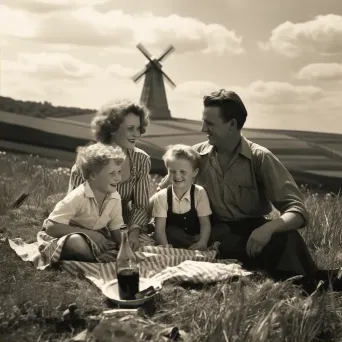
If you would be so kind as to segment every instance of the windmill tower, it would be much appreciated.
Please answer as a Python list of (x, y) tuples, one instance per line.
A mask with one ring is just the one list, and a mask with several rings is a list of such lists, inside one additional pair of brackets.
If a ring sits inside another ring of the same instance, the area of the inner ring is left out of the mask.
[(140, 103), (147, 107), (151, 113), (151, 118), (157, 120), (170, 120), (172, 119), (167, 100), (164, 83), (164, 77), (173, 89), (177, 85), (163, 72), (161, 63), (169, 53), (171, 53), (175, 49), (171, 44), (159, 58), (154, 58), (141, 43), (136, 46), (148, 60), (144, 68), (132, 77), (132, 79), (135, 83), (145, 75), (145, 78), (140, 100)]

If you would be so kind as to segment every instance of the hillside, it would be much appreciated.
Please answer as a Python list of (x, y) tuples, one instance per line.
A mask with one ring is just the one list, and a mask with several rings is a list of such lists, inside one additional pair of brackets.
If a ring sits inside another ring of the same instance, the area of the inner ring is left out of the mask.
[(85, 109), (74, 107), (55, 106), (50, 103), (46, 101), (42, 102), (28, 101), (19, 100), (8, 97), (0, 96), (0, 111), (8, 112), (12, 113), (21, 114), (26, 116), (43, 118), (48, 117), (64, 117), (93, 113), (96, 111), (93, 109)]
[[(68, 108), (64, 107), (55, 107), (51, 106), (50, 115), (55, 111), (55, 115), (47, 116), (43, 118), (33, 115), (21, 114), (0, 110), (0, 149), (25, 153), (37, 154), (71, 163), (74, 161), (76, 147), (84, 144), (92, 139), (89, 125), (94, 113), (76, 108), (69, 108), (72, 112), (57, 113), (58, 108)], [(244, 128), (243, 133), (247, 139), (266, 147), (271, 150), (290, 171), (298, 183), (339, 191), (342, 183), (342, 134), (333, 134), (287, 130), (256, 129)], [(165, 169), (161, 159), (164, 149), (167, 145), (181, 142), (187, 144), (192, 145), (207, 139), (201, 131), (201, 122), (192, 120), (174, 118), (170, 120), (151, 120), (146, 133), (136, 145), (152, 157), (152, 173), (165, 174)], [(12, 100), (18, 105), (23, 104), (28, 105), (30, 102)], [(78, 110), (83, 111), (81, 115)]]

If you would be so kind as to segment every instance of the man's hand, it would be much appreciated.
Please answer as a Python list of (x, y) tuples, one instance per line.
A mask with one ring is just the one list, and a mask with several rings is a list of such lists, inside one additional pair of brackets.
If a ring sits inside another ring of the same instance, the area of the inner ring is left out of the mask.
[(189, 249), (194, 250), (206, 250), (207, 248), (207, 243), (202, 241), (199, 241), (195, 243), (189, 247)]
[(132, 249), (134, 251), (138, 250), (140, 246), (139, 238), (140, 234), (140, 230), (138, 229), (133, 229), (129, 234), (129, 242)]
[(246, 250), (249, 257), (255, 257), (259, 254), (260, 254), (262, 250), (270, 240), (272, 236), (273, 232), (273, 230), (272, 221), (271, 221), (258, 228), (254, 230), (247, 241)]

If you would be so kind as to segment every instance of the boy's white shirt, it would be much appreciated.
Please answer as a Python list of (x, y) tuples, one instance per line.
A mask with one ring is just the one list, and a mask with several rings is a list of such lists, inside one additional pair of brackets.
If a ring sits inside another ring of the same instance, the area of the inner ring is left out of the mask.
[[(117, 191), (108, 195), (107, 195), (101, 208), (99, 208), (93, 192), (88, 182), (86, 181), (66, 195), (64, 199), (57, 203), (54, 209), (43, 223), (43, 228), (48, 219), (52, 220), (56, 222), (68, 225), (74, 225), (93, 230), (98, 230), (107, 226), (110, 230), (118, 230), (123, 223), (121, 197)], [(101, 216), (99, 211), (101, 209)]]
[[(195, 206), (197, 213), (198, 217), (208, 216), (212, 214), (209, 199), (206, 191), (201, 185), (194, 184), (195, 186), (194, 198)], [(168, 209), (167, 198), (167, 187), (157, 192), (154, 196), (152, 215), (154, 217), (162, 217), (166, 218)], [(183, 214), (187, 212), (191, 209), (191, 187), (189, 188), (180, 200), (179, 200), (174, 191), (172, 186), (172, 208), (173, 213), (179, 214)]]

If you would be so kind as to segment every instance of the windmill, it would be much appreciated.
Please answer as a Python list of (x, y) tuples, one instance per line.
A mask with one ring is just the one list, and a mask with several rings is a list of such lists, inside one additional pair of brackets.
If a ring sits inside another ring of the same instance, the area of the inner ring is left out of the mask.
[(165, 58), (168, 55), (176, 49), (170, 44), (159, 58), (154, 58), (141, 43), (136, 46), (148, 60), (144, 68), (132, 77), (132, 79), (135, 83), (145, 75), (145, 78), (140, 100), (140, 103), (146, 106), (150, 110), (152, 119), (159, 120), (168, 120), (172, 119), (167, 100), (164, 83), (164, 77), (173, 89), (177, 85), (163, 72), (161, 63)]

